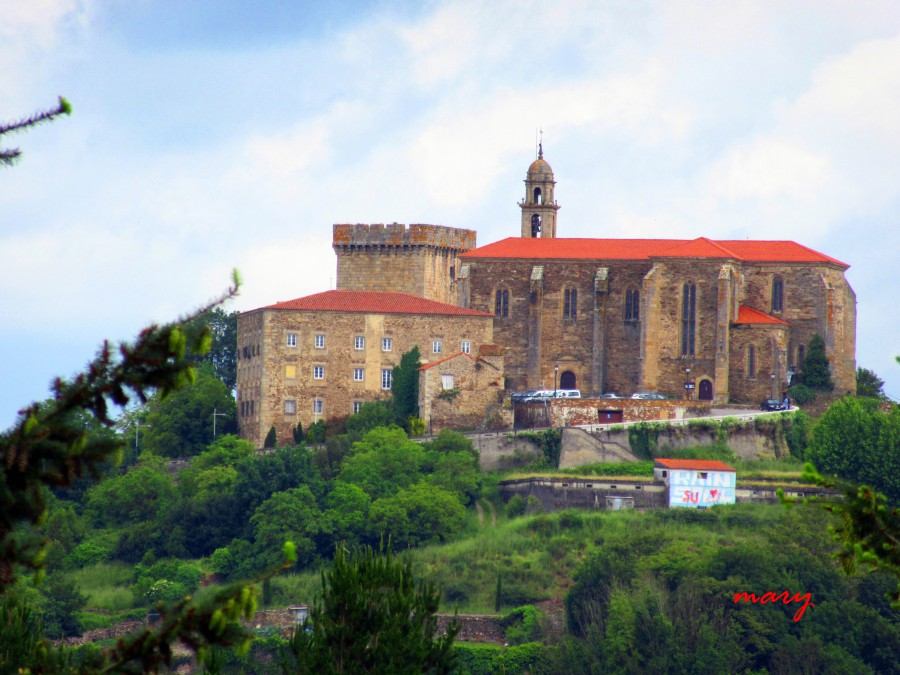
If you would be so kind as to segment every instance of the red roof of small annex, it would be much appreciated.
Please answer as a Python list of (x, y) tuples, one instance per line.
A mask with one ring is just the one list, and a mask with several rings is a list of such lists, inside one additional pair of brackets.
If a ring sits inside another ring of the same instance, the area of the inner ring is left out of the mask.
[(469, 251), (459, 256), (464, 259), (506, 258), (521, 259), (598, 260), (647, 260), (660, 257), (730, 259), (749, 262), (803, 262), (835, 264), (847, 268), (847, 264), (792, 241), (713, 240), (703, 237), (692, 240), (670, 239), (611, 239), (589, 238), (529, 238), (511, 237)]
[(464, 352), (461, 351), (443, 358), (433, 362), (425, 364), (420, 366), (419, 370), (426, 370), (433, 367), (460, 356), (465, 356), (469, 358), (473, 361), (477, 360), (476, 358)]
[(740, 304), (736, 324), (774, 324), (788, 326), (788, 323), (778, 318), (752, 308)]
[(287, 301), (279, 302), (262, 309), (304, 310), (309, 311), (330, 311), (387, 314), (407, 314), (484, 317), (493, 317), (493, 314), (426, 299), (411, 295), (393, 292), (345, 290), (331, 290)]
[(724, 471), (735, 472), (735, 469), (727, 465), (720, 461), (710, 460), (680, 459), (670, 459), (656, 458), (655, 465), (670, 469), (691, 470), (720, 471)]

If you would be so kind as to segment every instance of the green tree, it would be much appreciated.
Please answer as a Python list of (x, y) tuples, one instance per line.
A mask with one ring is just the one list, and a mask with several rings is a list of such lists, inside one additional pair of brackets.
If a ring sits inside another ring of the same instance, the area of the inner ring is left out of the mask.
[(421, 365), (418, 345), (401, 356), (400, 364), (392, 369), (392, 397), (396, 424), (407, 428), (409, 418), (418, 416), (419, 369)]
[(157, 455), (172, 457), (186, 457), (201, 454), (214, 440), (214, 426), (216, 434), (228, 434), (236, 430), (236, 406), (232, 393), (223, 382), (210, 373), (207, 366), (199, 368), (195, 380), (191, 385), (168, 396), (155, 396), (150, 403), (143, 443), (146, 449)]
[(199, 316), (185, 326), (185, 330), (189, 338), (195, 333), (208, 332), (212, 339), (210, 348), (204, 355), (194, 354), (189, 354), (189, 358), (199, 364), (206, 363), (212, 367), (212, 373), (225, 384), (229, 391), (234, 390), (236, 385), (237, 349), (237, 311), (227, 312), (220, 307), (216, 307), (212, 310)]
[[(14, 134), (53, 120), (63, 114), (67, 115), (71, 114), (71, 106), (67, 100), (60, 96), (56, 107), (50, 110), (38, 112), (31, 116), (17, 121), (0, 124), (0, 137), (9, 134)], [(11, 166), (21, 157), (21, 151), (16, 148), (0, 148), (0, 165)]]
[(398, 562), (389, 551), (378, 553), (369, 547), (352, 554), (338, 547), (331, 570), (322, 573), (322, 601), (313, 606), (308, 620), (295, 631), (284, 654), (286, 671), (327, 675), (341, 673), (452, 673), (456, 666), (453, 642), (459, 629), (455, 621), (451, 623), (445, 635), (439, 637), (435, 614), (439, 606), (440, 592), (430, 583), (416, 579), (410, 563)]
[(273, 494), (257, 508), (250, 520), (254, 533), (260, 570), (278, 564), (281, 558), (281, 549), (285, 541), (292, 541), (297, 551), (297, 563), (301, 566), (308, 564), (315, 554), (316, 549), (314, 539), (320, 531), (320, 513), (314, 496), (306, 484), (301, 486)]
[(347, 545), (355, 545), (360, 543), (368, 527), (368, 515), (372, 500), (370, 496), (359, 486), (338, 480), (334, 484), (326, 499), (326, 507), (322, 515), (322, 530), (327, 535), (326, 542), (332, 546), (327, 550), (333, 550), (334, 546), (342, 542)]
[(147, 462), (143, 462), (125, 474), (106, 480), (91, 488), (87, 494), (86, 511), (98, 527), (117, 527), (154, 520), (161, 511), (170, 505), (176, 493), (171, 478), (160, 463), (149, 457)]
[(814, 334), (810, 340), (806, 356), (802, 366), (802, 383), (812, 389), (823, 391), (832, 391), (834, 387), (832, 379), (824, 341), (818, 334)]
[(404, 431), (397, 426), (377, 428), (371, 431), (360, 441), (353, 445), (353, 455), (345, 458), (339, 480), (359, 486), (374, 499), (390, 495), (420, 480), (422, 476), (421, 468), (425, 459), (425, 453), (421, 445), (408, 439)]
[(395, 495), (375, 500), (369, 511), (369, 523), (373, 540), (390, 539), (392, 546), (402, 548), (446, 541), (459, 532), (465, 524), (465, 510), (458, 496), (447, 490), (423, 481), (399, 491)]
[(885, 493), (891, 502), (900, 504), (900, 407), (894, 405), (886, 412), (877, 400), (845, 397), (834, 402), (822, 416), (813, 429), (812, 441), (805, 456), (824, 474), (835, 475), (858, 484), (865, 484)]
[(861, 367), (857, 367), (856, 375), (857, 391), (857, 395), (861, 397), (869, 397), (873, 398), (884, 399), (885, 395), (883, 389), (884, 385), (884, 381), (875, 374), (874, 371)]
[(263, 448), (275, 448), (278, 444), (277, 439), (277, 435), (275, 427), (271, 426), (265, 438)]

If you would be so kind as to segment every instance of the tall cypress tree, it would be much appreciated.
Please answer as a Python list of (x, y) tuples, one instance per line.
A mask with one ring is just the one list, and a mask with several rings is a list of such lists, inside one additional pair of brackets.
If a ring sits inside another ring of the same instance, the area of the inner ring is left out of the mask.
[(802, 383), (808, 387), (822, 391), (830, 391), (835, 387), (831, 377), (828, 359), (826, 355), (824, 340), (818, 334), (814, 334), (810, 341), (807, 354), (802, 367)]
[(419, 369), (421, 365), (419, 348), (416, 346), (401, 357), (400, 364), (392, 369), (392, 390), (395, 414), (395, 418), (398, 425), (406, 427), (409, 418), (418, 415)]

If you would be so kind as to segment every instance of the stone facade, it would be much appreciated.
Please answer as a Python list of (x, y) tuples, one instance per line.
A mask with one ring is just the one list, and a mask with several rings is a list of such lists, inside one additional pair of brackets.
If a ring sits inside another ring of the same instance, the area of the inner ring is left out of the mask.
[(453, 303), (457, 294), (455, 287), (456, 272), (459, 268), (458, 255), (476, 247), (476, 235), (474, 231), (443, 226), (416, 224), (406, 225), (394, 223), (386, 225), (348, 224), (334, 224), (333, 229), (333, 248), (337, 256), (337, 290), (370, 290), (406, 293), (445, 303)]
[[(520, 240), (506, 240), (463, 255), (460, 305), (495, 313), (495, 342), (506, 350), (507, 386), (515, 390), (553, 388), (558, 366), (560, 388), (579, 388), (585, 393), (615, 392), (626, 395), (638, 390), (682, 397), (686, 379), (695, 384), (694, 396), (718, 402), (754, 402), (782, 394), (792, 371), (798, 369), (806, 346), (815, 332), (824, 338), (837, 390), (855, 391), (855, 296), (844, 275), (845, 265), (828, 259), (782, 263), (760, 263), (732, 258), (690, 256), (675, 258), (647, 255), (641, 260), (604, 259), (602, 251), (606, 240), (587, 240), (598, 252), (596, 257), (562, 258), (551, 240), (521, 252)], [(684, 289), (689, 284), (694, 288), (695, 317), (692, 349), (685, 355), (682, 344)], [(773, 280), (778, 278), (783, 291), (779, 310), (772, 311)], [(801, 248), (791, 242), (761, 242), (776, 250), (783, 243), (788, 257)], [(629, 301), (637, 294), (639, 311), (629, 314)]]
[(436, 433), (443, 428), (464, 429), (483, 429), (493, 426), (508, 427), (508, 420), (504, 419), (503, 410), (504, 369), (502, 352), (493, 345), (484, 345), (479, 348), (477, 356), (461, 352), (421, 367), (419, 385), (419, 415), (427, 423), (430, 433)]
[[(348, 416), (362, 403), (390, 395), (390, 382), (385, 379), (404, 353), (418, 345), (424, 364), (447, 353), (492, 342), (492, 316), (474, 311), (465, 312), (456, 307), (403, 296), (399, 308), (409, 311), (383, 311), (385, 307), (370, 302), (369, 298), (391, 298), (400, 294), (364, 293), (332, 291), (239, 314), (238, 320), (238, 412), (241, 437), (260, 447), (271, 426), (275, 427), (279, 441), (288, 443), (298, 422), (306, 429), (315, 421)], [(327, 296), (344, 299), (348, 294), (358, 300), (353, 311), (331, 303)], [(323, 303), (311, 301), (324, 296)]]

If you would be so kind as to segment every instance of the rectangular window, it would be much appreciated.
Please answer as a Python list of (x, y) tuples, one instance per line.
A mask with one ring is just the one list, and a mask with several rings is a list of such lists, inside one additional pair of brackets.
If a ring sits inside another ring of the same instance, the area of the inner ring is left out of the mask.
[(292, 348), (297, 346), (297, 334), (289, 332), (286, 336), (286, 346)]
[(284, 401), (284, 413), (292, 415), (296, 413), (296, 401), (288, 399)]
[(466, 354), (470, 354), (471, 348), (471, 343), (468, 341), (463, 341), (461, 344), (461, 351)]
[(442, 353), (442, 341), (436, 340), (437, 341), (433, 341), (433, 353), (438, 354)]
[(285, 365), (285, 379), (296, 379), (297, 367), (296, 365)]
[(443, 390), (452, 390), (454, 387), (454, 374), (441, 374), (441, 386)]
[(365, 338), (362, 336), (356, 336), (354, 339), (354, 346), (355, 350), (359, 351), (364, 350), (365, 344)]
[(324, 410), (324, 400), (319, 398), (315, 398), (313, 402), (313, 414), (322, 414)]
[(563, 313), (565, 319), (573, 320), (577, 318), (577, 289), (566, 289), (564, 292), (564, 309)]
[(314, 366), (313, 370), (314, 372), (314, 379), (319, 380), (324, 379), (324, 366)]
[(353, 375), (353, 380), (359, 382), (364, 381), (364, 368), (354, 368)]
[(352, 404), (352, 412), (355, 414), (359, 412), (363, 404), (363, 402), (359, 401), (354, 401)]
[(382, 340), (382, 352), (392, 352), (392, 338), (388, 337), (384, 337)]
[(390, 390), (392, 386), (392, 369), (382, 369), (382, 390)]
[(314, 343), (316, 348), (323, 349), (325, 348), (325, 334), (316, 334)]

